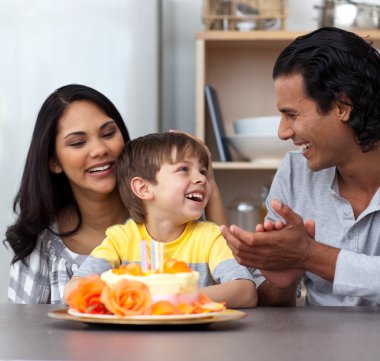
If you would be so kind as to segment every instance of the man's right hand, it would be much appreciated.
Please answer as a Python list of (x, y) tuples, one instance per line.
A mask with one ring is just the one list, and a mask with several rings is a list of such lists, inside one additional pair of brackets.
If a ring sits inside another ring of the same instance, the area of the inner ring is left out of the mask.
[[(260, 269), (261, 273), (263, 274), (266, 279), (266, 282), (272, 286), (281, 289), (293, 288), (299, 281), (304, 271), (299, 269), (291, 269), (279, 271), (274, 271), (264, 270)], [(276, 221), (275, 223), (266, 220), (264, 224), (260, 224), (256, 226), (256, 232), (262, 232), (275, 230), (279, 230), (285, 227), (286, 225), (280, 221)], [(313, 220), (307, 220), (304, 224), (306, 230), (309, 236), (313, 238), (315, 237), (315, 224)]]
[[(258, 302), (259, 306), (296, 306), (296, 292), (299, 281), (305, 271), (298, 269), (288, 269), (286, 270), (278, 271), (260, 270), (266, 279), (258, 288)], [(274, 223), (270, 221), (266, 221), (265, 223), (256, 227), (256, 232), (262, 232), (275, 230), (279, 230), (287, 226), (279, 220)], [(309, 220), (304, 223), (306, 231), (310, 237), (314, 238), (315, 234), (315, 224), (313, 220)]]

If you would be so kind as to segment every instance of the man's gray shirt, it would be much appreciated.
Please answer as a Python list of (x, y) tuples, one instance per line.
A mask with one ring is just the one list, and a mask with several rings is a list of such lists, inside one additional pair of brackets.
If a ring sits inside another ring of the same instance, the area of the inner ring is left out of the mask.
[(371, 305), (380, 304), (380, 187), (376, 192), (366, 209), (355, 219), (351, 204), (340, 196), (336, 168), (332, 167), (313, 173), (308, 167), (306, 159), (298, 152), (289, 152), (282, 161), (273, 181), (267, 201), (268, 214), (267, 219), (275, 220), (280, 218), (274, 212), (270, 205), (272, 199), (277, 199), (288, 205), (305, 220), (312, 219), (316, 224), (316, 231), (315, 238), (318, 242), (341, 249), (337, 261), (334, 282), (329, 282), (314, 274), (307, 272), (304, 276), (304, 283), (307, 290), (306, 304), (331, 306), (348, 305)]

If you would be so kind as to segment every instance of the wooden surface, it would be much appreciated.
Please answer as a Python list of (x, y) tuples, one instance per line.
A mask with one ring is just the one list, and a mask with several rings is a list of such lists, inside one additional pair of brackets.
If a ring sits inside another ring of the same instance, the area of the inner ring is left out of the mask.
[[(201, 32), (196, 34), (196, 38), (211, 41), (264, 41), (281, 42), (292, 41), (297, 37), (306, 33), (301, 31), (276, 31), (256, 30), (254, 31), (245, 32), (235, 31), (209, 31)], [(380, 43), (380, 30), (376, 30), (372, 29), (364, 30), (350, 30), (362, 37), (370, 37), (375, 43), (378, 47)]]

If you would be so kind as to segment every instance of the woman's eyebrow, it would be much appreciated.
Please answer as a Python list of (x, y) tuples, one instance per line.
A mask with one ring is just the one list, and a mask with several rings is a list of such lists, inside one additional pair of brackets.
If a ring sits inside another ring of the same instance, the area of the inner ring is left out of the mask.
[(113, 124), (116, 122), (112, 119), (108, 121), (103, 124), (100, 128), (101, 129), (102, 129), (106, 127), (111, 124)]
[[(87, 134), (83, 131), (76, 131), (72, 132), (66, 135), (64, 138), (65, 139), (70, 136), (75, 135), (83, 135)], [(102, 130), (103, 129), (109, 125), (115, 123), (115, 121), (114, 120), (110, 120), (101, 125), (100, 129)]]

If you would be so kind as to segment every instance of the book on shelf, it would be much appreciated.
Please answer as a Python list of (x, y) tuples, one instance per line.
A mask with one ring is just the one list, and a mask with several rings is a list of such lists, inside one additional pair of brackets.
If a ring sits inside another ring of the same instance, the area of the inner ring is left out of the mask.
[(228, 148), (227, 143), (222, 115), (220, 106), (216, 90), (210, 85), (205, 85), (205, 94), (207, 106), (215, 139), (216, 145), (218, 150), (220, 161), (232, 161), (231, 155)]

